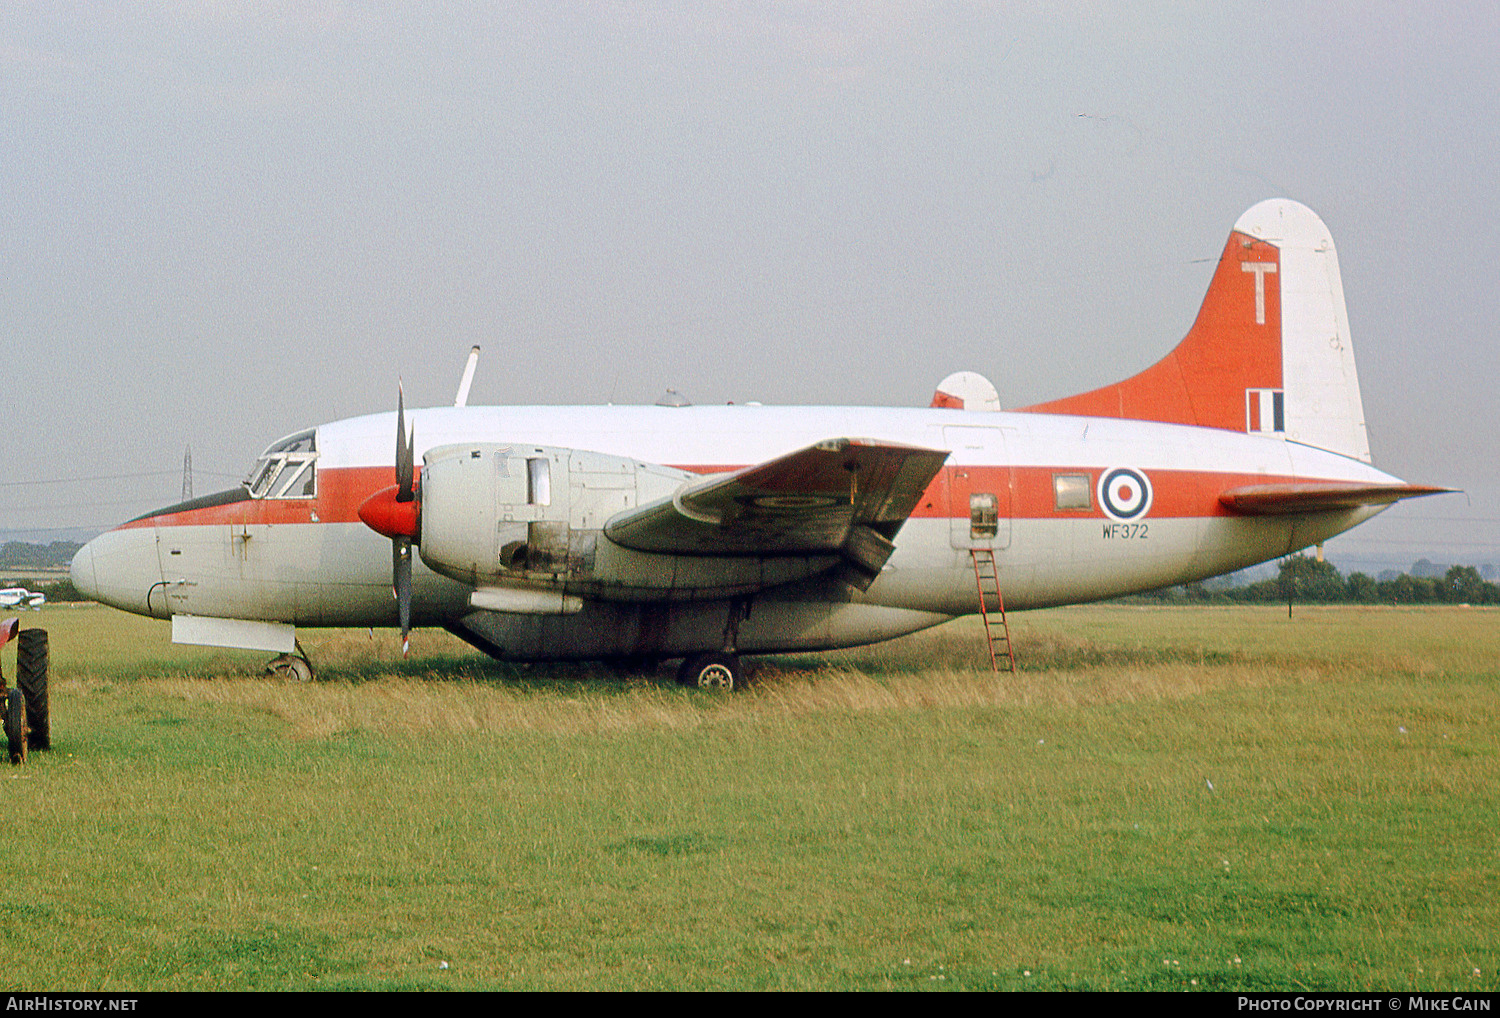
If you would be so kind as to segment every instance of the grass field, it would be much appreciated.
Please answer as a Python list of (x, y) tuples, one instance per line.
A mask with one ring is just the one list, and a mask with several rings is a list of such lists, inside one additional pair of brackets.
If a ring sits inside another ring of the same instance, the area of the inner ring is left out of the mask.
[(54, 750), (0, 775), (7, 880), (0, 891), (1, 987), (9, 989), (1390, 989), (1495, 990), (1500, 906), (1500, 613), (1474, 609), (1262, 609), (1101, 607), (1015, 616), (1021, 673), (996, 677), (980, 669), (980, 629), (970, 620), (868, 650), (763, 661), (749, 692), (719, 696), (676, 689), (669, 673), (625, 679), (587, 668), (509, 666), (486, 661), (443, 634), (416, 633), (412, 661), (400, 662), (392, 633), (338, 630), (303, 634), (321, 681), (297, 686), (261, 677), (265, 656), (171, 646), (167, 626), (100, 608), (52, 608), (23, 620), (52, 632)]

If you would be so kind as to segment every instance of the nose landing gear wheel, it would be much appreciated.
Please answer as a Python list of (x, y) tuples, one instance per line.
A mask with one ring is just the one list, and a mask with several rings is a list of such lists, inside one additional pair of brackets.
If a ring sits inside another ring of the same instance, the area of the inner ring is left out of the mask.
[(266, 667), (268, 673), (284, 680), (300, 682), (311, 682), (313, 675), (311, 667), (307, 660), (300, 656), (289, 654), (283, 654), (271, 660)]
[(737, 690), (743, 688), (745, 679), (743, 667), (737, 655), (719, 652), (694, 655), (685, 659), (678, 672), (678, 681), (681, 685), (705, 689)]

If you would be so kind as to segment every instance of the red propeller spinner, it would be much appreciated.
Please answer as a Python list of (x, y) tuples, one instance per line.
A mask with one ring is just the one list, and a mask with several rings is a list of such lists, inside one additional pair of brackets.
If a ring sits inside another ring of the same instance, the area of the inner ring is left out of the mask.
[(395, 464), (397, 484), (373, 494), (362, 503), (358, 510), (359, 518), (369, 527), (392, 541), (393, 571), (393, 594), (398, 606), (398, 620), (402, 635), (403, 657), (409, 653), (409, 634), (411, 626), (412, 580), (411, 545), (419, 536), (420, 512), (415, 490), (414, 437), (406, 429), (404, 414), (404, 394), (398, 384), (398, 407)]
[(393, 485), (371, 495), (358, 507), (358, 517), (370, 528), (383, 536), (393, 539), (399, 537), (415, 540), (419, 531), (419, 504), (416, 500), (402, 501), (400, 485)]

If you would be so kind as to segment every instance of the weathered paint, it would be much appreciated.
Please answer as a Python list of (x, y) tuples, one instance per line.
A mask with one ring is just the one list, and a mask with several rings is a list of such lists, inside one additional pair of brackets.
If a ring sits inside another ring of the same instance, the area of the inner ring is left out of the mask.
[[(464, 495), (446, 506), (441, 541), (474, 559), (472, 576), (445, 559), (443, 577), (419, 561), (413, 571), (413, 622), (450, 628), (492, 653), (525, 658), (583, 658), (638, 654), (674, 655), (733, 645), (743, 652), (828, 648), (882, 640), (978, 610), (970, 548), (991, 548), (1008, 608), (1025, 609), (1099, 599), (1229, 572), (1322, 542), (1383, 510), (1390, 499), (1307, 494), (1351, 487), (1398, 497), (1427, 493), (1371, 467), (1336, 257), (1322, 221), (1295, 202), (1266, 202), (1236, 223), (1193, 330), (1168, 358), (1123, 383), (1015, 413), (952, 408), (704, 407), (446, 407), (411, 411), (419, 458), (441, 447), (514, 447), (517, 457), (546, 458), (556, 479), (548, 511), (503, 518)], [(316, 491), (309, 497), (277, 499), (216, 495), (150, 513), (90, 542), (73, 562), (74, 583), (105, 602), (142, 614), (215, 616), (310, 626), (395, 625), (390, 541), (360, 521), (359, 506), (394, 482), (394, 412), (328, 423), (316, 429)], [(833, 440), (860, 440), (949, 452), (898, 532), (893, 547), (848, 547), (838, 554), (770, 555), (735, 545), (721, 555), (708, 540), (675, 555), (620, 547), (606, 537), (610, 518), (695, 483), (693, 475), (735, 471)], [(512, 570), (505, 550), (537, 533), (547, 572)], [(851, 555), (869, 574), (852, 582), (847, 568)], [(384, 523), (387, 532), (411, 532), (405, 519)], [(1067, 506), (1058, 506), (1059, 475), (1066, 475)], [(528, 611), (477, 610), (510, 604)]]

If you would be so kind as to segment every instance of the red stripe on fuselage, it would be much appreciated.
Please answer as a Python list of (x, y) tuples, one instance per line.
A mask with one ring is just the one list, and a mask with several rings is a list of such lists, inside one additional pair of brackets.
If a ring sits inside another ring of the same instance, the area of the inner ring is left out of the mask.
[[(967, 492), (987, 492), (999, 495), (1001, 513), (1013, 519), (1106, 519), (1094, 495), (1090, 510), (1056, 510), (1053, 476), (1088, 474), (1091, 496), (1105, 467), (1058, 467), (948, 466), (933, 480), (912, 514), (913, 518), (968, 518)], [(358, 507), (372, 494), (393, 484), (394, 470), (387, 466), (319, 470), (317, 496), (311, 499), (270, 499), (248, 500), (141, 518), (119, 527), (225, 526), (359, 522)], [(1177, 470), (1143, 470), (1154, 490), (1148, 518), (1228, 517), (1236, 515), (1219, 502), (1220, 493), (1242, 486), (1336, 480), (1273, 474)], [(718, 466), (681, 467), (696, 473), (722, 473), (742, 468)], [(961, 505), (950, 506), (950, 491), (963, 492)]]
[(254, 499), (166, 514), (146, 516), (123, 525), (119, 529), (142, 527), (332, 523), (358, 522), (358, 507), (370, 495), (395, 483), (393, 467), (371, 467), (320, 469), (317, 478), (318, 494), (312, 499)]

